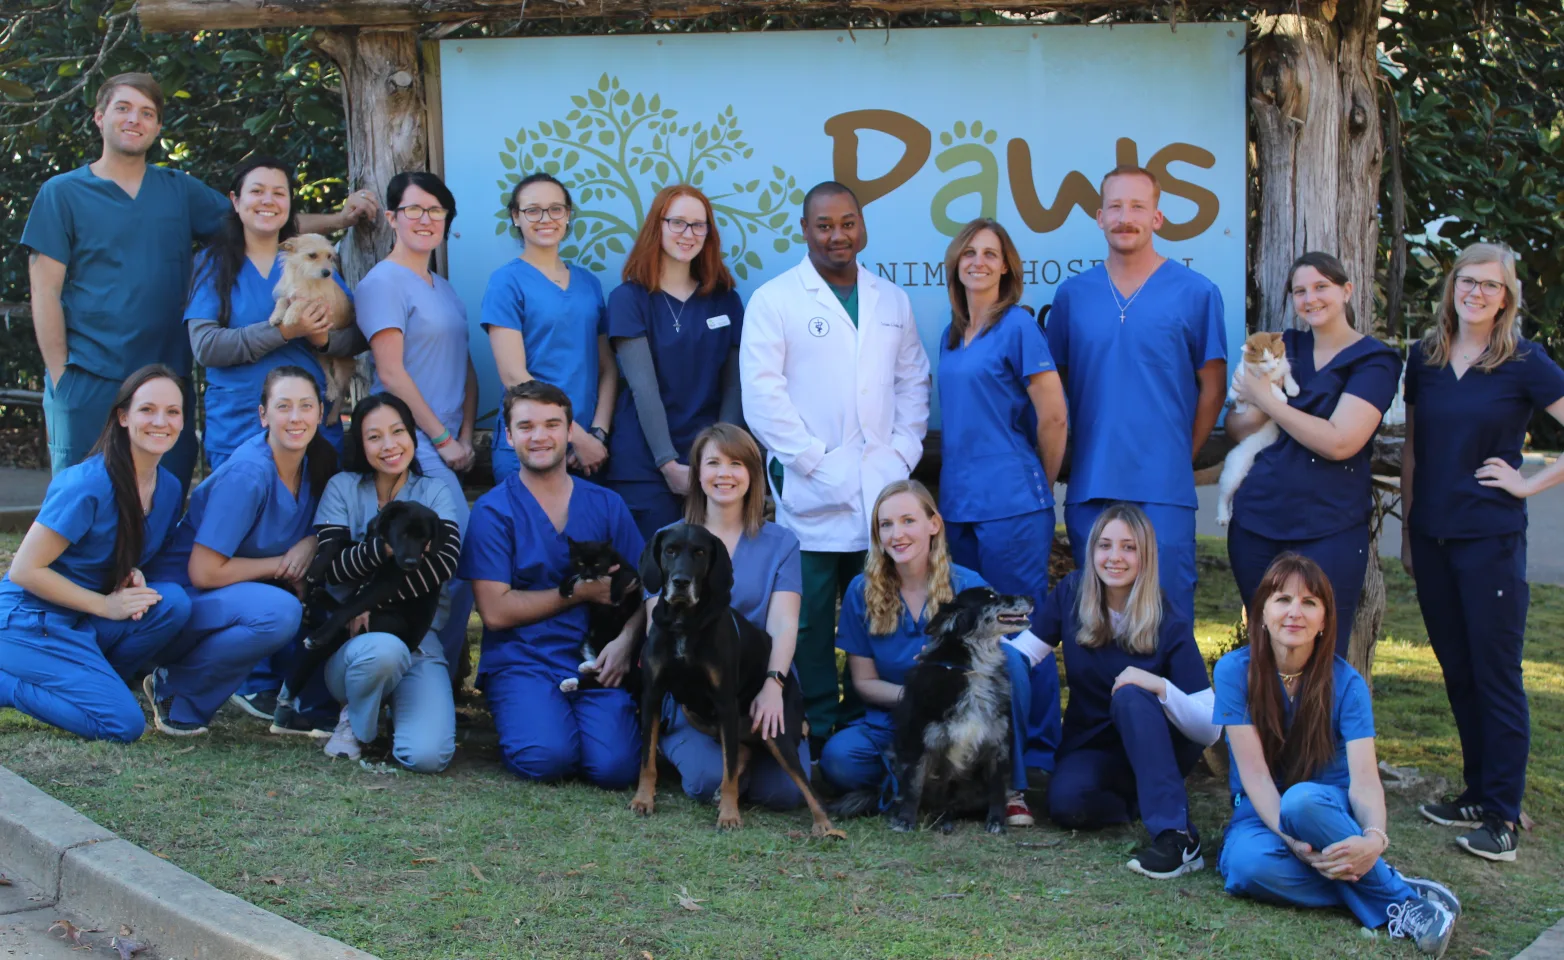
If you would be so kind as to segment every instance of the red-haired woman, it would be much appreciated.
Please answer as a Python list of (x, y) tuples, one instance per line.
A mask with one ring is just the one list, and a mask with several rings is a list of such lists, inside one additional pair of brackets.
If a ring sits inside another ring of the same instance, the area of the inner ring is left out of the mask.
[(619, 391), (604, 483), (624, 498), (644, 538), (650, 539), (658, 529), (681, 519), (691, 482), (691, 465), (682, 461), (699, 431), (717, 422), (741, 422), (737, 354), (744, 309), (721, 255), (721, 245), (711, 205), (700, 189), (687, 185), (672, 185), (658, 192), (623, 268), (623, 283), (608, 297), (608, 334), (628, 389)]
[(1317, 562), (1288, 551), (1272, 562), (1256, 591), (1249, 614), (1249, 644), (1224, 656), (1214, 669), (1215, 722), (1225, 726), (1231, 755), (1230, 786), (1235, 803), (1219, 862), (1228, 893), (1302, 907), (1346, 907), (1367, 929), (1387, 925), (1391, 937), (1412, 939), (1421, 952), (1442, 956), (1462, 907), (1452, 892), (1434, 881), (1405, 878), (1382, 858), (1389, 845), (1384, 797), (1377, 767), (1370, 693), (1359, 673), (1335, 653), (1336, 612), (1332, 587)]

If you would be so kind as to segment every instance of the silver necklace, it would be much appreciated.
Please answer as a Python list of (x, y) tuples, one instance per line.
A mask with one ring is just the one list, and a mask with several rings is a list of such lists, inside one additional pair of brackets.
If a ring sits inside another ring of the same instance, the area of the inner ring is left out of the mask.
[(1138, 296), (1150, 277), (1150, 273), (1135, 290), (1126, 301), (1120, 302), (1115, 284), (1110, 273), (1108, 276), (1110, 291), (1116, 306), (1119, 310), (1121, 325), (1125, 322), (1125, 315), (1128, 308)]
[(679, 303), (679, 309), (675, 311), (673, 305), (676, 301), (664, 290), (664, 296), (668, 303), (668, 308), (671, 316), (673, 317), (675, 333), (677, 334), (681, 332), (681, 324), (682, 314), (688, 305), (687, 301)]

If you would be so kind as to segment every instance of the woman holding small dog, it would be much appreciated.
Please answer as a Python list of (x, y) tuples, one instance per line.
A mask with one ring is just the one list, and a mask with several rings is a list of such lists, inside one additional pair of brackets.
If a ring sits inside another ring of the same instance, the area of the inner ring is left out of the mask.
[(176, 525), (181, 498), (180, 481), (160, 463), (183, 430), (184, 400), (180, 379), (167, 367), (152, 364), (137, 371), (122, 384), (93, 452), (84, 462), (56, 473), (0, 587), (0, 708), (12, 707), (31, 717), (89, 739), (135, 741), (145, 729), (142, 711), (126, 684), (180, 632), (191, 614), (190, 600), (181, 585), (149, 578), (142, 571)]
[(1390, 845), (1383, 789), (1377, 766), (1370, 692), (1360, 675), (1333, 648), (1335, 609), (1332, 586), (1317, 563), (1290, 551), (1275, 559), (1263, 577), (1249, 612), (1248, 645), (1225, 655), (1216, 665), (1214, 720), (1225, 727), (1231, 758), (1229, 778), (1234, 807), (1219, 861), (1228, 894), (1303, 907), (1346, 907), (1366, 929), (1388, 925), (1390, 937), (1412, 939), (1421, 952), (1442, 956), (1462, 907), (1452, 892), (1434, 881), (1405, 878), (1382, 857)]
[(366, 528), (381, 510), (394, 501), (409, 501), (429, 507), (443, 521), (438, 539), (431, 544), (421, 564), (409, 574), (409, 583), (420, 596), (441, 593), (440, 608), (428, 633), (416, 651), (391, 632), (365, 632), (366, 614), (349, 630), (356, 633), (324, 665), (325, 682), (333, 697), (343, 705), (336, 728), (324, 749), (328, 756), (357, 760), (362, 746), (377, 739), (382, 702), (390, 700), (393, 728), (392, 757), (406, 769), (433, 774), (445, 769), (455, 750), (455, 712), (450, 674), (438, 633), (450, 614), (449, 592), (441, 589), (457, 569), (461, 542), (457, 508), (446, 485), (424, 476), (416, 457), (417, 431), (411, 410), (396, 396), (381, 392), (367, 397), (355, 407), (346, 440), (343, 471), (328, 482), (314, 519), (321, 552), (334, 554), (324, 580), (338, 601), (349, 599), (357, 586), (371, 579), (391, 556), (390, 545), (377, 538), (365, 538)]
[(1155, 879), (1169, 879), (1204, 868), (1200, 838), (1190, 819), (1184, 779), (1221, 730), (1210, 722), (1213, 699), (1205, 664), (1195, 642), (1192, 623), (1180, 617), (1164, 598), (1159, 579), (1157, 543), (1151, 523), (1138, 506), (1122, 502), (1109, 505), (1093, 524), (1088, 545), (1089, 569), (1070, 572), (1050, 594), (1037, 621), (1040, 641), (1062, 652), (1069, 695), (1062, 736), (1049, 789), (1050, 817), (1068, 829), (1090, 829), (1132, 821), (1138, 814), (1153, 839), (1128, 862), (1129, 869)]
[[(522, 242), (522, 254), (492, 273), (482, 301), (481, 324), (487, 332), (503, 389), (535, 378), (560, 387), (570, 399), (576, 416), (570, 427), (568, 467), (582, 475), (593, 476), (604, 464), (613, 416), (618, 373), (609, 344), (607, 315), (601, 286), (593, 272), (564, 260), (559, 249), (569, 235), (572, 201), (568, 188), (548, 173), (534, 173), (520, 180), (511, 191), (508, 209), (513, 229)], [(492, 467), (497, 485), (520, 472), (520, 463), (503, 421), (496, 422)]]
[[(875, 527), (865, 572), (853, 579), (843, 600), (836, 645), (847, 653), (851, 682), (868, 707), (863, 718), (833, 735), (820, 755), (821, 772), (842, 792), (880, 791), (882, 806), (889, 803), (892, 777), (886, 761), (895, 735), (892, 711), (902, 694), (902, 681), (926, 643), (924, 628), (941, 606), (969, 587), (989, 586), (978, 573), (950, 562), (943, 519), (930, 492), (916, 480), (893, 481), (880, 492), (874, 507)], [(1012, 785), (1005, 818), (1008, 826), (1031, 826), (1035, 821), (1024, 796), (1028, 728), (1040, 733), (1041, 747), (1050, 753), (1059, 741), (1059, 689), (1056, 671), (1031, 669), (1052, 653), (1028, 631), (1004, 642), (1012, 702)], [(1047, 719), (1033, 726), (1027, 719), (1036, 712)]]
[[(302, 621), (301, 586), (317, 547), (312, 525), (320, 494), (337, 468), (336, 452), (318, 432), (324, 399), (312, 373), (297, 366), (274, 368), (264, 380), (260, 418), (264, 431), (241, 444), (230, 458), (191, 493), (189, 508), (167, 547), (153, 564), (158, 574), (186, 586), (191, 598), (192, 613), (180, 634), (156, 660), (160, 668), (145, 678), (143, 689), (152, 705), (156, 729), (173, 737), (206, 734), (210, 720), (251, 671), (294, 641)], [(310, 733), (311, 729), (293, 729), (279, 704), (271, 730), (276, 733)], [(276, 663), (275, 675), (284, 676), (286, 664)]]
[[(353, 357), (369, 347), (355, 326), (333, 331), (324, 300), (306, 306), (302, 324), (285, 328), (268, 323), (275, 304), (273, 293), (284, 277), (287, 260), (283, 246), (300, 235), (294, 211), (295, 200), (292, 171), (273, 158), (257, 157), (245, 162), (235, 174), (228, 193), (232, 208), (196, 264), (191, 293), (184, 315), (194, 356), (206, 368), (205, 419), (202, 441), (209, 471), (215, 471), (239, 445), (261, 430), (255, 411), (265, 377), (278, 366), (295, 365), (310, 372), (324, 392), (326, 380), (320, 356)], [(342, 433), (340, 423), (327, 423), (320, 428), (323, 436), (340, 450)], [(346, 294), (347, 288), (339, 276), (332, 277)]]
[[(746, 430), (728, 423), (717, 423), (698, 433), (688, 454), (696, 482), (686, 498), (685, 522), (705, 527), (725, 544), (733, 565), (732, 609), (771, 635), (772, 645), (766, 683), (752, 703), (749, 718), (753, 730), (768, 738), (779, 736), (783, 725), (783, 685), (792, 668), (801, 600), (802, 578), (799, 541), (791, 531), (764, 519), (765, 488), (760, 450)], [(682, 709), (674, 705), (666, 732), (658, 739), (661, 750), (680, 772), (687, 796), (712, 803), (722, 782), (723, 764), (720, 744), (712, 737), (689, 726)], [(801, 793), (772, 755), (757, 750), (739, 783), (741, 795), (758, 804), (778, 810), (793, 809), (803, 801)], [(799, 740), (800, 763), (805, 771), (811, 769), (807, 738)], [(657, 599), (648, 601), (648, 619)]]
[(1260, 451), (1237, 492), (1228, 531), (1228, 552), (1240, 594), (1247, 607), (1272, 559), (1290, 550), (1314, 559), (1326, 571), (1339, 597), (1335, 652), (1346, 657), (1367, 564), (1373, 498), (1371, 468), (1374, 435), (1397, 390), (1402, 365), (1396, 351), (1355, 329), (1352, 301), (1353, 285), (1340, 261), (1327, 253), (1309, 252), (1292, 265), (1288, 287), (1295, 313), (1305, 328), (1285, 331), (1282, 337), (1299, 394), (1283, 403), (1261, 379), (1249, 376), (1240, 363), (1234, 376), (1233, 392), (1249, 409), (1230, 412), (1225, 423), (1229, 436), (1240, 441), (1273, 420), (1281, 430), (1280, 439)]

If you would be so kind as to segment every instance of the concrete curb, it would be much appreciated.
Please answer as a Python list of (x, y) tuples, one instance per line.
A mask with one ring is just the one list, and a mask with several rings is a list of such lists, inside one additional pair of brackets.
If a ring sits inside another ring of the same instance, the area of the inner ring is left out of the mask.
[(0, 844), (8, 867), (19, 872), (21, 878), (43, 890), (56, 907), (98, 927), (111, 930), (124, 923), (135, 929), (138, 938), (155, 945), (159, 956), (209, 960), (377, 960), (373, 955), (320, 935), (225, 892), (125, 841), (0, 765)]
[(1561, 920), (1552, 927), (1545, 931), (1527, 948), (1515, 956), (1512, 960), (1561, 960), (1564, 956), (1564, 920)]

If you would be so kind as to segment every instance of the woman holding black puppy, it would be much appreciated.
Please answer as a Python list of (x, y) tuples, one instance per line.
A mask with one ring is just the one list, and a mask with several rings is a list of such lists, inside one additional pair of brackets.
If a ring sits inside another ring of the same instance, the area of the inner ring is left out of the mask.
[(349, 632), (355, 635), (324, 664), (325, 684), (342, 707), (335, 731), (325, 746), (326, 755), (358, 760), (361, 746), (377, 739), (382, 701), (390, 699), (394, 731), (392, 755), (404, 768), (432, 774), (445, 769), (455, 749), (455, 714), (449, 671), (438, 633), (450, 615), (450, 595), (440, 587), (454, 574), (460, 555), (459, 513), (447, 485), (424, 476), (417, 459), (416, 425), (409, 407), (394, 395), (382, 393), (366, 397), (354, 410), (344, 456), (345, 471), (328, 482), (314, 519), (320, 550), (335, 553), (325, 579), (336, 599), (345, 600), (390, 560), (390, 547), (378, 538), (364, 538), (368, 524), (385, 506), (400, 499), (430, 507), (442, 521), (438, 538), (431, 544), (421, 564), (408, 577), (415, 593), (441, 592), (440, 608), (430, 629), (415, 652), (395, 634), (365, 631), (366, 614), (353, 622)]

